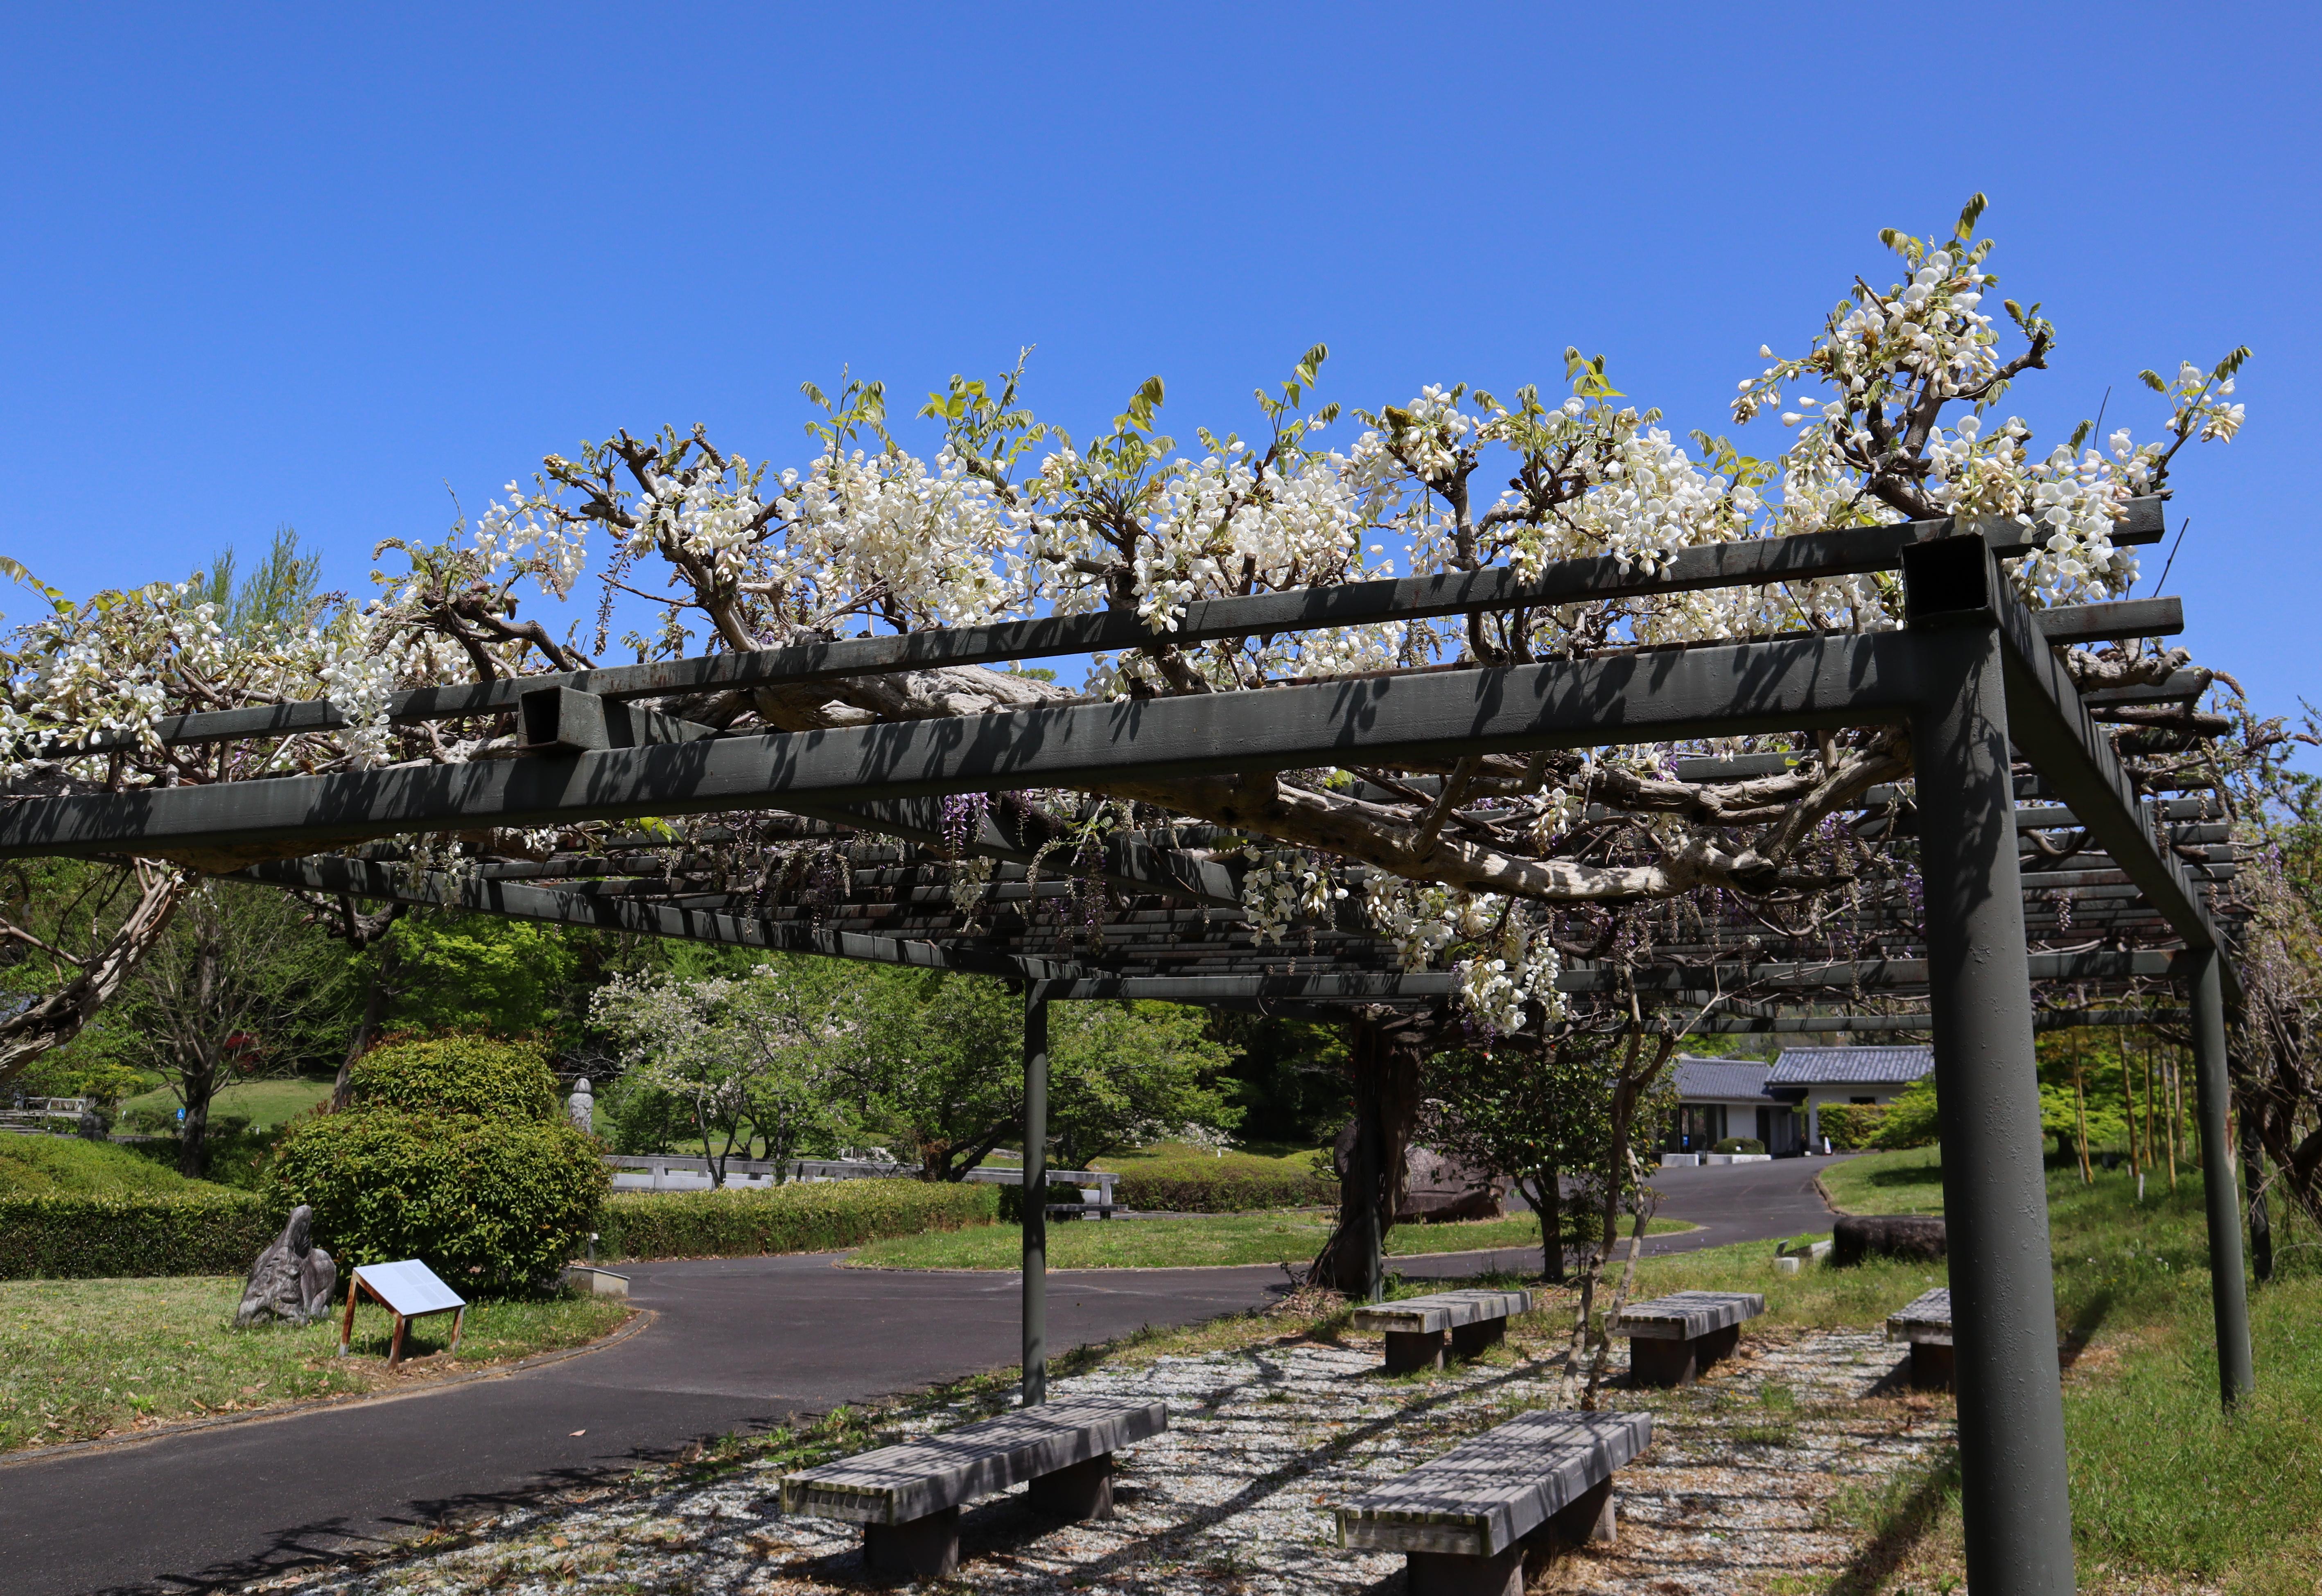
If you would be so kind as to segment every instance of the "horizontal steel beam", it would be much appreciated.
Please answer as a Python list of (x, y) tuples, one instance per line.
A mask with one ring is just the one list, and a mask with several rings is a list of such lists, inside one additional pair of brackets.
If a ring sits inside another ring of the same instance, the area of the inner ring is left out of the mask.
[[(526, 695), (562, 689), (609, 699), (670, 697), (957, 666), (1129, 650), (1158, 643), (1181, 643), (1741, 586), (1761, 586), (1895, 569), (1906, 545), (1952, 534), (1955, 523), (1946, 520), (1744, 541), (1680, 550), (1650, 571), (1624, 557), (1607, 555), (1552, 563), (1527, 579), (1508, 567), (1195, 602), (1173, 631), (1156, 631), (1129, 611), (1113, 610), (952, 629), (798, 644), (782, 648), (407, 691), (390, 699), (389, 718), (403, 723), (513, 712)], [(326, 700), (173, 716), (155, 728), (162, 743), (176, 744), (338, 729), (346, 723)], [(2135, 499), (2113, 538), (2121, 544), (2157, 542), (2162, 530), (2161, 500)], [(2002, 517), (1965, 524), (1986, 534), (1996, 550), (2025, 552), (2025, 529)], [(87, 740), (78, 752), (96, 752), (134, 743), (125, 735)], [(2135, 635), (2090, 621), (2098, 630), (2074, 635)]]
[(0, 857), (121, 853), (197, 859), (213, 866), (415, 832), (558, 825), (592, 820), (882, 801), (945, 793), (1039, 787), (1101, 788), (1107, 782), (1386, 762), (1426, 762), (1475, 754), (1827, 728), (1895, 720), (1906, 714), (1924, 679), (1917, 640), (1904, 632), (1824, 636), (1572, 662), (1370, 678), (1303, 687), (1074, 706), (516, 760), (236, 782), (23, 801), (0, 814)]
[[(1689, 1026), (1689, 1031), (1714, 1034), (1868, 1034), (1926, 1032), (1933, 1022), (1925, 1014), (1899, 1015), (1843, 1016), (1820, 1015), (1765, 1017), (1714, 1015)], [(2036, 1010), (2033, 1020), (2034, 1031), (2184, 1023), (2189, 1011), (2180, 1008), (2162, 1009)]]
[[(2061, 660), (2005, 582), (1993, 580), (1988, 596), (2001, 644), (2010, 741), (2039, 771), (2091, 838), (2134, 882), (2188, 945), (2198, 949), (2226, 946), (2202, 898), (2180, 861), (2154, 842), (2153, 819), (2126, 777), (2103, 730), (2090, 717)], [(2220, 961), (2230, 999), (2238, 999), (2237, 978), (2230, 959)]]
[(496, 880), (460, 879), (340, 857), (321, 857), (259, 863), (224, 880), (378, 901), (453, 908), (507, 918), (554, 923), (730, 945), (1025, 980), (1070, 980), (1085, 973), (1084, 967), (1071, 963), (919, 942), (841, 933), (735, 915), (684, 909), (637, 900)]

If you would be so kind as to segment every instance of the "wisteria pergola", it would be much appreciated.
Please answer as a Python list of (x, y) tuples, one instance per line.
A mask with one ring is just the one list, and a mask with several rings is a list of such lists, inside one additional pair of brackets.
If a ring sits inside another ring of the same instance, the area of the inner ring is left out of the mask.
[[(1449, 1031), (1454, 977), (1403, 970), (1394, 947), (1348, 906), (1261, 942), (1246, 916), (1232, 836), (1213, 824), (1162, 824), (1105, 837), (1101, 856), (1043, 871), (1054, 845), (1037, 812), (1003, 795), (1111, 779), (1396, 766), (1492, 754), (1903, 725), (1910, 735), (1915, 789), (1870, 789), (1850, 820), (1859, 837), (1913, 839), (1924, 890), (1924, 928), (1906, 935), (1888, 898), (1860, 904), (1844, 928), (1848, 950), (1717, 917), (1671, 920), (1644, 966), (1574, 961), (1558, 980), (1574, 999), (1681, 1011), (1696, 1030), (1927, 1030), (1934, 1041), (1956, 1325), (1960, 1443), (1970, 1571), (1979, 1591), (2068, 1591), (2074, 1582), (2033, 1034), (2043, 1026), (2172, 1020), (2189, 1024), (2195, 1059), (2221, 1381), (2227, 1403), (2252, 1387), (2239, 1221), (2226, 1132), (2232, 847), (2209, 797), (2138, 791), (2091, 707), (2193, 698), (2186, 682), (2081, 693), (2059, 651), (2067, 644), (2169, 635), (2183, 625), (2173, 598), (2028, 610), (1997, 561), (2027, 548), (2016, 523), (1932, 521), (1686, 549), (1650, 573), (1612, 557), (1195, 602), (1174, 638), (1179, 643), (1899, 570), (1904, 627), (1604, 652), (1564, 662), (1374, 672), (1246, 692), (1138, 698), (807, 732), (722, 734), (680, 713), (708, 692), (1135, 647), (1152, 636), (1131, 612), (840, 641), (402, 694), (390, 714), (402, 722), (517, 715), (526, 758), (22, 800), (0, 813), (0, 856), (169, 857), (285, 889), (1004, 977), (1027, 992), (1027, 1194), (1045, 1181), (1046, 1004), (1059, 999), (1138, 998)], [(691, 838), (647, 826), (601, 853), (502, 861), (451, 875), (414, 866), (390, 839), (414, 834), (776, 810), (764, 835), (850, 842), (844, 876), (735, 886)], [(170, 743), (260, 738), (340, 724), (328, 703), (187, 715), (161, 726)], [(1025, 1399), (1044, 1393), (1043, 1207), (1025, 1203)], [(1376, 1203), (1378, 1132), (1358, 1050), (1356, 1201)], [(1680, 762), (1679, 780), (1710, 781), (1779, 770), (1800, 756), (1774, 752)], [(965, 853), (997, 862), (989, 888), (963, 904), (950, 862)], [(2159, 504), (2138, 500), (2116, 542), (2153, 542)], [(1063, 898), (1087, 924), (1041, 912)]]

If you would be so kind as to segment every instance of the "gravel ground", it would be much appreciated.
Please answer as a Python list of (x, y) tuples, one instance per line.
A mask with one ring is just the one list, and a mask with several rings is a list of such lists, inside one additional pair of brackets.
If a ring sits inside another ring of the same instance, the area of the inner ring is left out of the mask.
[[(1241, 1347), (1117, 1362), (1052, 1384), (1056, 1394), (1123, 1394), (1166, 1399), (1172, 1429), (1121, 1455), (1113, 1521), (1059, 1528), (1030, 1515), (1015, 1496), (995, 1499), (964, 1516), (961, 1577), (917, 1587), (1038, 1595), (1065, 1591), (1286, 1596), (1358, 1591), (1399, 1596), (1401, 1556), (1339, 1549), (1329, 1507), (1554, 1395), (1554, 1366), (1505, 1348), (1449, 1373), (1387, 1379), (1374, 1337), (1289, 1341), (1255, 1323)], [(1950, 1403), (1892, 1391), (1899, 1352), (1871, 1332), (1760, 1336), (1698, 1386), (1681, 1391), (1609, 1391), (1609, 1406), (1650, 1409), (1657, 1417), (1651, 1448), (1620, 1475), (1618, 1543), (1561, 1561), (1534, 1589), (1683, 1593), (1778, 1588), (1804, 1575), (1818, 1586), (1857, 1556), (1857, 1537), (1832, 1525), (1824, 1505), (1847, 1487), (1878, 1484), (1949, 1440)], [(727, 1467), (649, 1471), (590, 1498), (510, 1513), (361, 1569), (316, 1570), (247, 1589), (349, 1595), (583, 1591), (783, 1596), (885, 1585), (864, 1570), (855, 1526), (780, 1515), (777, 1480), (798, 1459), (743, 1450)], [(994, 1410), (1001, 1398), (988, 1391), (966, 1400), (933, 1398), (891, 1411), (844, 1451), (943, 1429)]]

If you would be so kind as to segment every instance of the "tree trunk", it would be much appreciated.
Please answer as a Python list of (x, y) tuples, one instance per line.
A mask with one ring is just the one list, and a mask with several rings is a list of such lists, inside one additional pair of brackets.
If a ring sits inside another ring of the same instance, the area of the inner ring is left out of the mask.
[(73, 1039), (105, 1002), (110, 1000), (166, 931), (194, 876), (193, 872), (151, 861), (133, 861), (141, 896), (105, 948), (79, 967), (79, 972), (59, 990), (27, 1006), (0, 1024), (0, 1085), (13, 1080), (42, 1053)]
[[(2264, 1154), (2256, 1131), (2253, 1117), (2245, 1112), (2242, 1115), (2242, 1177), (2246, 1183), (2249, 1250), (2255, 1279), (2262, 1283), (2272, 1280), (2273, 1270), (2273, 1249), (2264, 1169)], [(2204, 1171), (2205, 1180), (2234, 1179), (2231, 1168)]]
[(179, 1135), (178, 1172), (187, 1178), (201, 1179), (206, 1174), (206, 1126), (212, 1099), (217, 1084), (215, 1059), (205, 1051), (195, 1055), (197, 1062), (189, 1067), (181, 1067), (179, 1086), (184, 1115)]
[(392, 996), (389, 983), (395, 955), (392, 942), (382, 944), (369, 982), (363, 1013), (353, 1038), (337, 1072), (331, 1101), (332, 1112), (343, 1111), (352, 1105), (351, 1074), (352, 1066), (374, 1044), (383, 1020), (384, 1011)]
[(1540, 1224), (1543, 1251), (1543, 1280), (1560, 1284), (1567, 1277), (1562, 1234), (1561, 1169), (1547, 1165), (1524, 1182), (1524, 1188)]
[(1419, 1080), (1422, 1054), (1414, 1038), (1389, 1023), (1366, 1017), (1357, 1021), (1351, 1053), (1354, 1080), (1354, 1146), (1341, 1181), (1341, 1204), (1338, 1221), (1310, 1272), (1309, 1281), (1354, 1296), (1369, 1296), (1380, 1280), (1380, 1253), (1385, 1235), (1403, 1206), (1407, 1186), (1406, 1157), (1420, 1108)]

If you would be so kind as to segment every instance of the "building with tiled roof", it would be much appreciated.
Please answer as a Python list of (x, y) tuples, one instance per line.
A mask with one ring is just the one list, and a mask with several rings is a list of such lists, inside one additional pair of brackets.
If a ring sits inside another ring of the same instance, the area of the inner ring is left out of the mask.
[(1933, 1049), (1929, 1044), (1889, 1045), (1795, 1047), (1784, 1049), (1769, 1073), (1766, 1089), (1769, 1094), (1804, 1108), (1806, 1123), (1805, 1133), (1810, 1145), (1819, 1145), (1819, 1109), (1824, 1104), (1886, 1105), (1933, 1070)]

